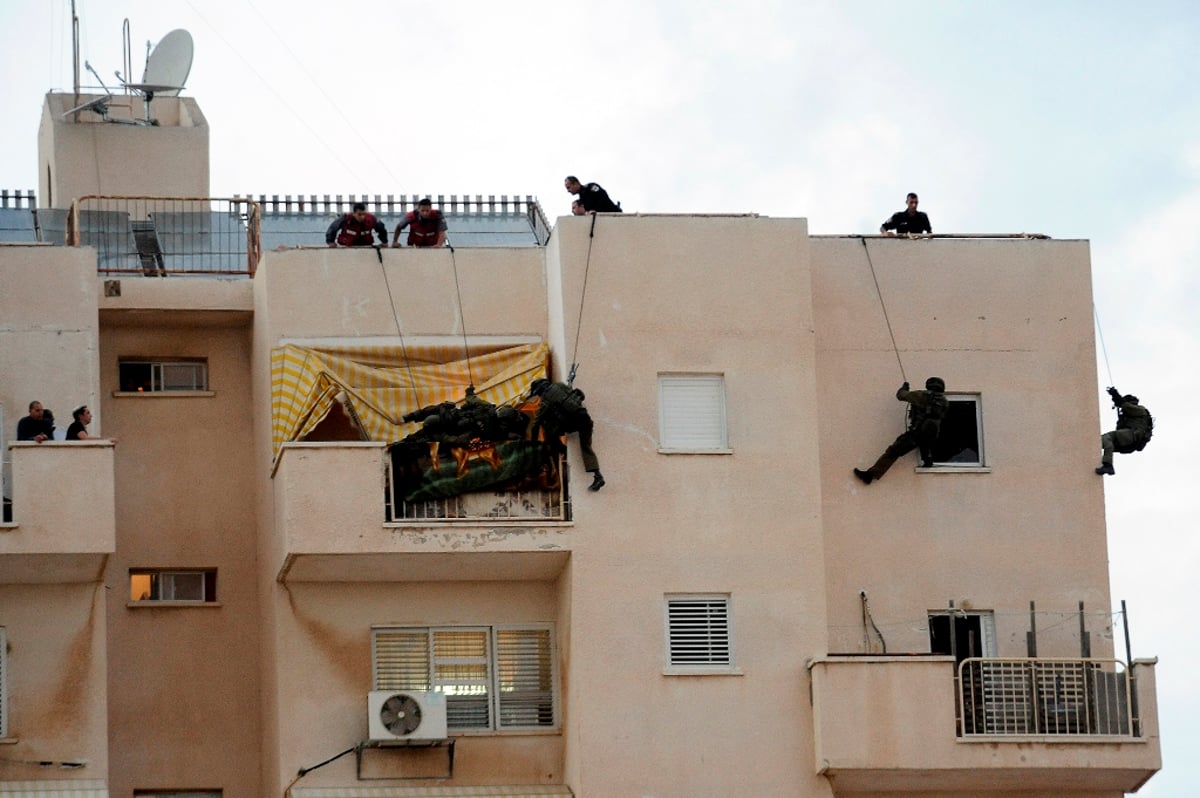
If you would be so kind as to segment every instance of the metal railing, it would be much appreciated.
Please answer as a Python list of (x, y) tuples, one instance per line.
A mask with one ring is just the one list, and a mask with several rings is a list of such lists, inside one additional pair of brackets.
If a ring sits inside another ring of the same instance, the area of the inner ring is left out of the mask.
[(249, 199), (143, 197), (139, 196), (87, 196), (74, 201), (65, 219), (65, 241), (70, 246), (88, 245), (97, 248), (98, 272), (105, 274), (240, 276), (253, 276), (260, 257), (258, 205)]
[(31, 189), (25, 191), (4, 189), (0, 189), (0, 208), (32, 209), (36, 208), (36, 199), (35, 192)]
[(450, 522), (507, 520), (570, 521), (570, 503), (567, 493), (563, 458), (558, 459), (554, 489), (544, 489), (470, 492), (444, 498), (407, 502), (394, 477), (392, 459), (387, 456), (385, 503), (385, 517), (388, 522), (426, 522), (443, 523)]
[(337, 214), (348, 212), (356, 202), (365, 203), (368, 211), (379, 217), (394, 217), (416, 209), (419, 200), (428, 196), (436, 208), (447, 214), (490, 216), (508, 216), (525, 215), (539, 245), (545, 245), (549, 239), (551, 227), (537, 199), (530, 195), (474, 195), (365, 195), (259, 195), (255, 198), (248, 194), (247, 199), (253, 198), (264, 214), (271, 215), (311, 214), (331, 217)]
[(959, 737), (1065, 735), (1088, 736), (1138, 736), (1139, 728), (1132, 701), (1135, 682), (1121, 661), (1113, 659), (969, 658), (959, 664), (957, 707)]

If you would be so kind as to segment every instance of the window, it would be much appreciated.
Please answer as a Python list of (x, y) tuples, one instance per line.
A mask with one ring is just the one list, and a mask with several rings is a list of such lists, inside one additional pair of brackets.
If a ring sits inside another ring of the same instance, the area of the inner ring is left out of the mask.
[(130, 602), (162, 602), (207, 603), (216, 602), (216, 569), (182, 570), (151, 569), (130, 569)]
[(0, 739), (8, 737), (7, 722), (8, 703), (7, 698), (7, 648), (6, 631), (4, 627), (0, 627)]
[(946, 416), (942, 422), (938, 439), (933, 449), (933, 458), (936, 466), (981, 467), (984, 463), (981, 409), (981, 397), (977, 394), (946, 394), (950, 404)]
[(207, 361), (201, 360), (130, 360), (120, 360), (119, 367), (120, 392), (208, 391)]
[(660, 449), (668, 451), (699, 451), (720, 452), (728, 450), (724, 386), (723, 375), (687, 374), (660, 374), (658, 378), (660, 429)]
[(666, 596), (667, 660), (669, 668), (693, 672), (731, 672), (733, 665), (730, 629), (729, 608), (729, 595)]
[(969, 657), (996, 657), (994, 614), (989, 612), (941, 611), (929, 613), (928, 618), (930, 641), (930, 652), (934, 654), (953, 655), (959, 663)]
[(552, 626), (518, 627), (486, 627), (408, 628), (378, 628), (373, 630), (374, 689), (437, 690), (447, 695), (447, 725), (450, 730), (494, 730), (558, 727), (556, 666)]

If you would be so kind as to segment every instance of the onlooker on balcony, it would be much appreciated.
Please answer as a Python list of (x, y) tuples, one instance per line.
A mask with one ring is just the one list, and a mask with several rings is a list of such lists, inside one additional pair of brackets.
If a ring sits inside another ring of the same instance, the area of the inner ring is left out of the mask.
[(89, 434), (86, 429), (87, 425), (92, 421), (92, 415), (90, 409), (85, 405), (81, 405), (72, 411), (74, 420), (67, 430), (66, 440), (108, 440), (115, 444), (118, 440), (115, 438), (103, 438)]
[(374, 246), (373, 234), (378, 235), (381, 246), (387, 247), (388, 237), (385, 225), (372, 214), (368, 213), (363, 202), (354, 203), (352, 211), (335, 220), (326, 231), (326, 241), (328, 246)]
[(396, 227), (393, 236), (393, 247), (401, 247), (400, 234), (405, 227), (409, 229), (407, 240), (408, 246), (423, 247), (442, 247), (445, 243), (448, 227), (445, 217), (439, 209), (433, 209), (431, 198), (423, 198), (418, 202), (417, 209), (408, 213)]
[(931, 377), (926, 380), (925, 390), (910, 391), (908, 381), (904, 382), (896, 394), (896, 399), (909, 403), (909, 414), (907, 430), (898, 437), (868, 470), (853, 469), (853, 474), (866, 484), (881, 478), (897, 459), (911, 451), (919, 448), (923, 467), (933, 467), (932, 448), (939, 435), (941, 422), (950, 407), (944, 393), (945, 381), (938, 377)]
[(578, 195), (578, 201), (587, 213), (604, 212), (622, 213), (622, 209), (619, 204), (612, 201), (606, 191), (597, 183), (581, 184), (577, 177), (570, 175), (565, 178), (564, 184), (568, 193)]
[(32, 401), (29, 406), (29, 415), (19, 420), (17, 430), (17, 440), (22, 441), (34, 441), (38, 443), (53, 439), (54, 425), (54, 419), (51, 411), (43, 408), (42, 404), (37, 401)]
[(563, 383), (552, 383), (546, 379), (536, 379), (530, 386), (530, 396), (541, 397), (531, 429), (531, 437), (536, 441), (539, 430), (544, 430), (547, 441), (558, 447), (561, 436), (573, 432), (578, 432), (581, 453), (586, 471), (595, 475), (588, 490), (597, 491), (604, 486), (605, 480), (601, 473), (597, 457), (592, 447), (593, 423), (587, 410), (583, 405), (584, 393)]
[(1153, 430), (1153, 418), (1147, 409), (1140, 405), (1138, 397), (1133, 395), (1123, 395), (1114, 387), (1109, 387), (1107, 391), (1113, 403), (1114, 408), (1118, 410), (1118, 419), (1116, 429), (1105, 433), (1101, 436), (1102, 454), (1102, 465), (1094, 470), (1097, 475), (1115, 475), (1112, 463), (1114, 451), (1126, 454), (1141, 451), (1151, 439)]
[(919, 199), (917, 194), (910, 192), (906, 198), (906, 209), (895, 213), (880, 226), (880, 233), (890, 236), (906, 236), (932, 233), (931, 225), (927, 214), (917, 210)]

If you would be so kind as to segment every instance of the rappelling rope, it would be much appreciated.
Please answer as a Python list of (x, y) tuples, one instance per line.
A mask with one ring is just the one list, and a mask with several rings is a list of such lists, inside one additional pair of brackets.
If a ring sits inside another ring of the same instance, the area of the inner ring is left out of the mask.
[(578, 369), (577, 355), (582, 326), (582, 319), (587, 288), (587, 284), (590, 267), (590, 258), (594, 237), (597, 215), (593, 213), (589, 235), (588, 249), (585, 264), (585, 271), (580, 300), (580, 307), (577, 321), (576, 336), (572, 358), (572, 362), (568, 376), (567, 384), (573, 387), (573, 381)]
[(474, 389), (474, 383), (465, 319), (456, 262), (455, 250), (451, 244), (447, 241), (447, 247), (450, 251), (452, 259), (452, 264), (455, 282), (459, 313), (462, 324), (464, 350), (468, 371), (470, 389)]
[(400, 344), (401, 349), (413, 394), (415, 403), (420, 407), (419, 394), (418, 389), (413, 376), (411, 367), (411, 363), (409, 359), (397, 312), (386, 269), (381, 260), (381, 269), (394, 318), (396, 329)]
[(1095, 304), (1093, 302), (1093, 308), (1097, 331), (1106, 368), (1108, 375), (1108, 385), (1113, 385), (1114, 383), (1106, 349), (1099, 317)]
[(860, 240), (864, 248), (876, 290), (883, 313), (889, 334), (902, 376), (903, 381), (907, 383), (907, 379), (904, 368), (895, 339), (894, 335), (882, 293), (880, 289), (873, 263), (865, 237), (860, 236)]

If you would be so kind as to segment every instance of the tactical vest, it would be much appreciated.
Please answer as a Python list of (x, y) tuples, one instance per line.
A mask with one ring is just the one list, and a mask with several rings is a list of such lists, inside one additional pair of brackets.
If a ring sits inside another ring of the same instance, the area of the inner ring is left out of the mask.
[(1134, 433), (1134, 441), (1131, 445), (1115, 447), (1115, 451), (1125, 454), (1142, 451), (1153, 436), (1153, 418), (1147, 409), (1137, 404), (1128, 403), (1121, 406), (1117, 425), (1117, 429), (1128, 429)]
[(936, 439), (940, 432), (940, 425), (948, 411), (949, 403), (944, 394), (930, 391), (924, 391), (926, 401), (922, 404), (910, 403), (909, 429), (915, 432), (922, 438), (928, 440)]
[(418, 211), (408, 212), (407, 217), (409, 228), (407, 243), (411, 246), (425, 247), (434, 246), (440, 230), (442, 216), (440, 211), (434, 209), (429, 218), (422, 218)]
[(370, 246), (374, 243), (373, 232), (377, 219), (371, 214), (367, 212), (361, 222), (351, 214), (346, 214), (341, 228), (337, 237), (337, 243), (342, 246)]

